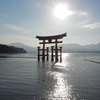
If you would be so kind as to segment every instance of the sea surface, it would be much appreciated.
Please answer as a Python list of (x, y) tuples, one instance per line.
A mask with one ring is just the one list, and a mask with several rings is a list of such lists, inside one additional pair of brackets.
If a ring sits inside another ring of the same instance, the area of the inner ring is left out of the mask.
[(37, 59), (36, 55), (32, 54), (4, 54), (0, 56), (0, 100), (100, 100), (100, 53), (63, 53), (62, 63), (58, 62), (59, 63), (51, 62), (50, 59), (47, 63), (47, 61), (43, 62), (42, 61), (38, 62)]

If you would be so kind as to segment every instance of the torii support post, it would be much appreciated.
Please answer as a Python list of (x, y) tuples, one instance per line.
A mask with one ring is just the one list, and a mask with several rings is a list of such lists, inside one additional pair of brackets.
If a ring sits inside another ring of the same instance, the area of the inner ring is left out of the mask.
[(38, 61), (40, 61), (40, 47), (36, 47), (38, 48)]
[(60, 47), (60, 62), (62, 62), (62, 47)]
[(53, 49), (54, 51), (54, 46), (51, 46), (51, 62), (55, 61), (54, 60)]
[(45, 40), (43, 40), (43, 48), (42, 57), (42, 61), (45, 61)]
[(58, 49), (57, 44), (58, 42), (56, 38), (55, 45), (55, 61), (58, 62)]
[[(65, 37), (67, 32), (62, 34), (50, 36), (36, 36), (37, 39), (38, 37), (38, 39), (43, 41), (44, 42), (39, 42), (39, 44), (43, 44), (42, 57), (42, 61), (45, 61), (45, 44), (53, 44), (54, 42), (55, 46), (55, 60), (57, 63), (58, 61), (58, 50), (57, 43), (62, 43), (62, 41), (58, 41), (58, 39), (63, 39), (61, 38)], [(54, 59), (53, 50), (54, 50), (52, 46), (52, 54), (51, 61), (54, 61)], [(54, 40), (56, 41), (51, 41)], [(47, 40), (47, 41), (46, 42), (46, 40)], [(48, 58), (48, 57), (47, 56), (47, 58)]]
[(47, 62), (49, 59), (49, 47), (47, 47)]

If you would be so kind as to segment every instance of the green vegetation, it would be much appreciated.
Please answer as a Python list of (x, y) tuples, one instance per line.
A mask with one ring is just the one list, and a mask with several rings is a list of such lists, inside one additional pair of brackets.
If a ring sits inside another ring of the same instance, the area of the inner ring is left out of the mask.
[(9, 46), (1, 44), (0, 45), (0, 53), (27, 53), (25, 52), (27, 51), (22, 48), (18, 48), (13, 46)]

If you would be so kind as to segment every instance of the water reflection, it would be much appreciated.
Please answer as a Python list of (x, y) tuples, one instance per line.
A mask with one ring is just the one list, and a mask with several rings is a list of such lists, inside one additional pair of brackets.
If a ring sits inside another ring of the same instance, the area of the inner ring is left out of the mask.
[(65, 83), (64, 77), (62, 73), (56, 73), (54, 77), (54, 78), (56, 81), (54, 88), (53, 95), (54, 98), (58, 98), (61, 99), (59, 98), (64, 99), (70, 100), (71, 96), (71, 91), (70, 93), (71, 90), (67, 83), (66, 81)]
[(52, 65), (52, 69), (53, 70), (49, 71), (48, 75), (49, 73), (50, 77), (51, 75), (54, 83), (53, 90), (50, 91), (49, 96), (48, 96), (50, 100), (72, 100), (71, 91), (71, 87), (72, 86), (68, 85), (67, 78), (68, 76), (66, 71), (69, 63), (68, 62), (67, 60), (70, 55), (68, 54), (63, 54), (63, 62), (61, 63), (57, 62), (59, 63), (56, 63), (53, 67)]
[[(37, 62), (37, 59), (28, 59), (30, 58), (25, 59), (11, 58), (3, 59), (5, 58), (0, 58), (0, 100), (83, 100), (85, 97), (85, 100), (92, 100), (90, 99), (100, 100), (100, 95), (99, 97), (100, 89), (100, 77), (99, 79), (100, 73), (100, 68), (99, 64), (88, 62), (84, 62), (83, 58), (83, 54), (78, 54), (63, 54), (62, 63), (56, 63), (46, 62), (39, 61), (41, 62)], [(96, 60), (100, 58), (96, 56), (91, 56), (87, 54), (87, 58), (91, 58), (94, 59), (94, 57), (95, 57)], [(24, 56), (27, 57), (28, 55)], [(83, 69), (84, 67), (84, 71)]]

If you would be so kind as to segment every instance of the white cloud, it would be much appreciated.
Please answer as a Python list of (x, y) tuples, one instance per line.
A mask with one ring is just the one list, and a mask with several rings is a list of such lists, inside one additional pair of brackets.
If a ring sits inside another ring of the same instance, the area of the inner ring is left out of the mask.
[(81, 12), (79, 13), (81, 16), (90, 17), (89, 13), (87, 12)]
[(100, 28), (100, 22), (91, 23), (91, 19), (94, 19), (92, 17), (88, 12), (84, 11), (74, 11), (74, 15), (73, 13), (75, 19), (75, 23), (76, 22), (78, 27), (82, 28), (91, 29), (96, 29)]
[(89, 17), (89, 13), (85, 11), (73, 11), (73, 15), (81, 16), (85, 17)]
[(81, 27), (81, 28), (94, 29), (100, 28), (100, 22), (95, 23), (87, 24), (86, 24), (82, 26)]
[(70, 24), (71, 22), (73, 26), (74, 24), (74, 27), (78, 27), (79, 28), (83, 25), (87, 23), (91, 20), (91, 17), (89, 13), (85, 11), (72, 11), (73, 13), (71, 16), (70, 20)]
[(3, 35), (1, 39), (0, 37), (0, 43), (4, 44), (8, 44), (16, 42), (18, 42), (34, 47), (32, 46), (37, 46), (38, 44), (38, 40), (28, 37), (24, 36), (16, 35), (18, 34), (15, 34), (11, 35), (7, 36), (9, 35)]
[(20, 27), (17, 26), (12, 24), (6, 24), (2, 26), (6, 29), (7, 29), (15, 31), (21, 31)]
[(6, 30), (8, 30), (21, 33), (28, 34), (32, 34), (33, 33), (31, 29), (29, 28), (28, 27), (26, 23), (24, 23), (20, 25), (10, 24), (3, 24), (2, 27)]

